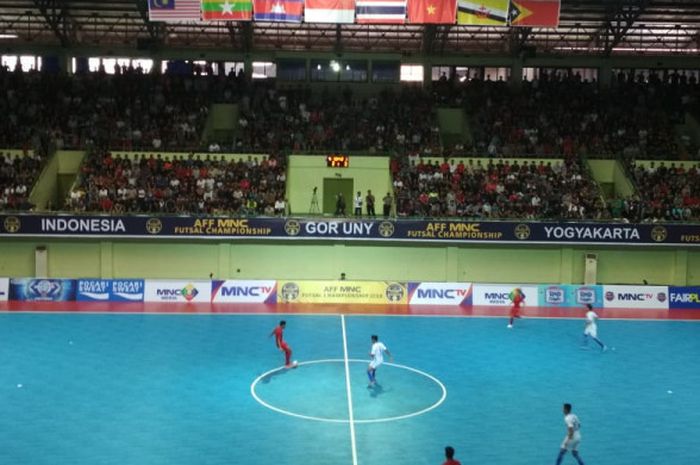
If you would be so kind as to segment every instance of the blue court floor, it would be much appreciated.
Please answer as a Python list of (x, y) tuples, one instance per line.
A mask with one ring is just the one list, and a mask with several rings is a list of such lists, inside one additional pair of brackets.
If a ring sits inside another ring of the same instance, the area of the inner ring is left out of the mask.
[[(0, 464), (17, 465), (187, 465), (262, 464), (297, 465), (434, 465), (442, 463), (444, 445), (452, 445), (463, 465), (553, 465), (565, 430), (560, 405), (570, 401), (582, 424), (581, 455), (587, 465), (687, 465), (700, 463), (700, 323), (659, 321), (600, 321), (600, 335), (615, 351), (580, 350), (581, 320), (523, 319), (510, 331), (502, 318), (345, 316), (347, 355), (346, 359), (341, 316), (279, 315), (0, 314)], [(365, 369), (371, 334), (377, 334), (395, 356), (394, 365), (383, 365), (376, 374), (380, 387), (368, 390)], [(268, 335), (281, 317), (287, 320), (286, 338), (301, 366), (294, 370), (275, 370), (284, 360)], [(569, 455), (564, 463), (576, 463)]]

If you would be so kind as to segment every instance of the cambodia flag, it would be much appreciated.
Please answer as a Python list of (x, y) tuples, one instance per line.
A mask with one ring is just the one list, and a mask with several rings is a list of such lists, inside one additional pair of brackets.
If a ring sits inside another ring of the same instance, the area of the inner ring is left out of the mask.
[(302, 17), (304, 6), (304, 0), (254, 0), (254, 21), (284, 22), (299, 23), (302, 21)]

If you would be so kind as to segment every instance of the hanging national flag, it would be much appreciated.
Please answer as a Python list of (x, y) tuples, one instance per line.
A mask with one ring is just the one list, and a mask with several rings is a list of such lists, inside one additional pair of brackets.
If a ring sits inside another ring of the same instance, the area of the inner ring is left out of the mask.
[(550, 27), (554, 28), (558, 27), (561, 2), (558, 0), (511, 0), (509, 16), (509, 21), (512, 26), (543, 27)]
[(304, 21), (308, 23), (353, 23), (355, 12), (355, 0), (306, 0), (304, 16)]
[(458, 0), (457, 23), (461, 25), (477, 25), (506, 26), (508, 18), (509, 4), (510, 0)]
[(454, 24), (456, 16), (456, 0), (408, 0), (408, 22), (415, 24)]
[(406, 15), (406, 0), (356, 0), (356, 23), (363, 23), (386, 24), (401, 24), (405, 23)]
[(201, 6), (202, 8), (202, 19), (209, 21), (250, 21), (252, 18), (252, 0), (202, 0)]
[(304, 4), (304, 0), (254, 0), (254, 21), (284, 22), (290, 22), (297, 23), (301, 22)]
[(192, 21), (199, 21), (201, 13), (200, 8), (200, 0), (149, 0), (148, 4), (149, 8), (149, 21), (171, 22)]

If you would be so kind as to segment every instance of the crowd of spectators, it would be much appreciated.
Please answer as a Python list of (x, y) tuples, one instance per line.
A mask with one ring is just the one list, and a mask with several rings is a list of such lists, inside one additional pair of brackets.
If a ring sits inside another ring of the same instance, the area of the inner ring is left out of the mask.
[(699, 88), (694, 79), (663, 81), (655, 75), (643, 79), (621, 74), (613, 82), (609, 89), (602, 90), (596, 81), (587, 81), (575, 74), (542, 74), (535, 80), (522, 82), (520, 88), (515, 89), (506, 82), (474, 79), (461, 84), (437, 86), (436, 98), (444, 104), (454, 104), (464, 107), (470, 116), (472, 144), (461, 150), (462, 154), (497, 157), (535, 156), (540, 157), (612, 157), (623, 156), (629, 159), (673, 159), (696, 154), (689, 142), (679, 144), (673, 125), (682, 122), (686, 108), (695, 101)]
[(571, 161), (539, 162), (522, 163), (494, 160), (486, 164), (470, 159), (466, 164), (455, 160), (429, 163), (407, 159), (394, 159), (391, 165), (398, 217), (414, 216), (484, 218), (515, 218), (534, 219), (545, 218), (568, 219), (603, 218), (607, 217), (607, 210), (596, 185), (578, 164)]
[[(646, 166), (636, 166), (631, 170), (640, 198), (631, 202), (631, 220), (640, 219), (644, 221), (700, 221), (700, 170), (695, 166), (687, 169), (672, 162), (668, 167), (664, 161), (658, 164), (652, 163)], [(623, 213), (628, 213), (629, 208), (628, 204), (623, 204)]]
[(4, 153), (0, 152), (0, 211), (4, 211), (27, 210), (32, 208), (29, 198), (33, 186), (41, 170), (43, 163), (41, 156), (37, 153), (31, 152), (15, 156), (8, 152)]
[(285, 214), (287, 210), (285, 195), (286, 173), (284, 157), (264, 157), (260, 160), (251, 156), (244, 160), (217, 159), (210, 155), (192, 155), (182, 158), (169, 159), (158, 155), (138, 155), (133, 158), (123, 157), (106, 152), (93, 152), (83, 164), (75, 187), (70, 193), (68, 204), (72, 210), (81, 212), (130, 213), (171, 213), (175, 214), (280, 215)]
[(309, 153), (316, 151), (344, 151), (361, 150), (367, 153), (404, 153), (417, 150), (427, 154), (440, 152), (439, 128), (434, 114), (431, 95), (417, 88), (404, 87), (398, 92), (384, 91), (375, 96), (364, 98), (354, 98), (349, 88), (337, 95), (328, 92), (312, 93), (309, 89), (279, 90), (269, 87), (257, 87), (252, 94), (241, 99), (239, 124), (240, 134), (236, 142), (236, 151), (299, 151)]
[(244, 82), (238, 76), (215, 76), (162, 74), (146, 74), (139, 68), (116, 66), (112, 75), (103, 71), (70, 75), (36, 72), (11, 71), (4, 67), (0, 68), (0, 147), (20, 147), (36, 137), (49, 139), (58, 148), (87, 148), (94, 147), (127, 150), (178, 150), (199, 148), (201, 136), (210, 102), (235, 102), (245, 90)]

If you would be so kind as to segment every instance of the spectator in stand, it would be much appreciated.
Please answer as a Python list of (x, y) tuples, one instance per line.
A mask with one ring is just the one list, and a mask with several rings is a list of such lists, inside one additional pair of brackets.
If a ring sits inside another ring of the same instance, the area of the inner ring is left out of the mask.
[(383, 199), (383, 215), (386, 219), (390, 216), (393, 202), (393, 199), (390, 192), (389, 194), (389, 191)]
[(375, 216), (375, 198), (371, 190), (368, 190), (367, 193), (365, 200), (366, 204), (367, 214), (368, 216), (373, 217)]
[(362, 195), (360, 191), (358, 191), (357, 194), (354, 199), (354, 215), (357, 216), (362, 216), (362, 206), (363, 200)]
[(0, 153), (0, 211), (7, 210), (13, 211), (28, 210), (34, 207), (29, 201), (29, 197), (32, 188), (38, 177), (43, 166), (43, 160), (41, 156), (34, 152), (26, 152), (18, 156), (10, 153)]
[(263, 158), (259, 163), (252, 158), (247, 161), (239, 160), (213, 159), (209, 156), (196, 156), (192, 154), (185, 157), (168, 159), (159, 155), (143, 154), (130, 158), (97, 151), (88, 156), (81, 167), (76, 188), (69, 194), (69, 204), (74, 211), (127, 212), (142, 213), (274, 215), (277, 207), (283, 212), (286, 207), (284, 201), (285, 183), (279, 175), (285, 168), (285, 164), (272, 156)]
[(604, 217), (606, 209), (596, 185), (579, 164), (573, 160), (543, 163), (495, 160), (484, 166), (470, 159), (468, 167), (461, 161), (452, 172), (449, 163), (429, 163), (422, 160), (415, 166), (408, 166), (407, 160), (400, 159), (398, 173), (394, 183), (397, 200), (397, 214), (401, 216), (456, 216), (476, 218), (521, 218), (525, 219), (546, 218), (582, 219)]

